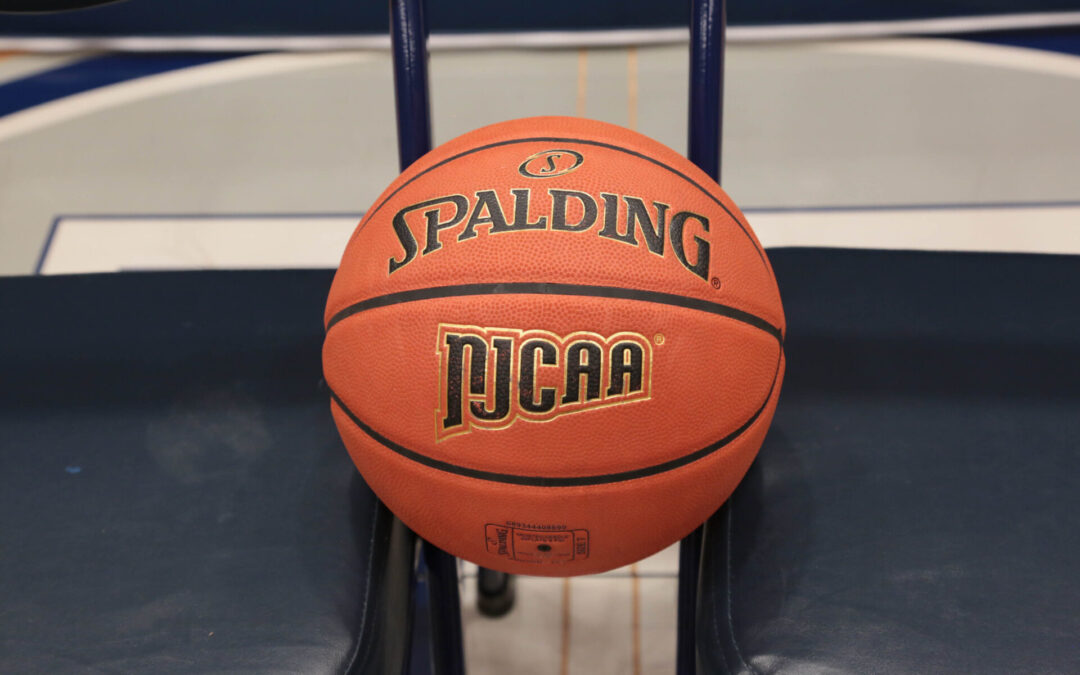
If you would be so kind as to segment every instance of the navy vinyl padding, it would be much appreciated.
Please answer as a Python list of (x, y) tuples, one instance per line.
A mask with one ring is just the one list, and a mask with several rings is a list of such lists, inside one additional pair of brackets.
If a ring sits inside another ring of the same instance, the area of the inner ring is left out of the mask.
[(1077, 309), (1080, 257), (1058, 256), (819, 250), (771, 251), (788, 318), (788, 372), (773, 426), (754, 466), (727, 505), (707, 525), (698, 621), (698, 651), (703, 673), (962, 673), (1075, 672), (1080, 664), (1080, 313)]
[(359, 478), (334, 428), (321, 374), (322, 311), (331, 271), (163, 273), (0, 279), (0, 636), (0, 672), (401, 672), (407, 631), (410, 548), (407, 535)]

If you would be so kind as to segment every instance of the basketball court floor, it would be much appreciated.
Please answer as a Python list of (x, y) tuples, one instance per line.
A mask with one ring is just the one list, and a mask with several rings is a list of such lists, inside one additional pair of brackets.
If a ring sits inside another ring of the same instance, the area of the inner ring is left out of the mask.
[[(175, 55), (5, 54), (0, 62), (0, 274), (52, 274), (162, 269), (334, 267), (355, 222), (397, 172), (391, 68), (388, 52), (345, 52)], [(948, 38), (731, 45), (727, 61), (723, 182), (767, 247), (815, 246), (1080, 253), (1080, 57)], [(644, 47), (446, 50), (431, 55), (435, 142), (488, 123), (532, 114), (583, 115), (635, 128), (677, 149), (685, 149), (687, 60), (685, 44)], [(505, 618), (490, 620), (475, 611), (475, 567), (464, 564), (463, 601), (468, 666), (471, 673), (673, 673), (677, 549), (673, 547), (635, 565), (598, 576), (569, 579), (519, 578), (517, 607)]]

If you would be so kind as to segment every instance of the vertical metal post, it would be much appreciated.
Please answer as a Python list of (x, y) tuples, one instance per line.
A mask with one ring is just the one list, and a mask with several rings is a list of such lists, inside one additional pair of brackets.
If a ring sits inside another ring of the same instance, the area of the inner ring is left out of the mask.
[(680, 542), (679, 559), (677, 630), (676, 675), (694, 675), (696, 671), (696, 613), (703, 535), (703, 526), (700, 526)]
[(402, 171), (431, 149), (430, 106), (427, 67), (425, 0), (390, 0), (391, 28), (399, 156), (399, 164)]
[[(722, 129), (723, 77), (726, 19), (725, 0), (691, 0), (688, 158), (716, 180), (720, 182)], [(680, 542), (678, 599), (676, 675), (694, 675), (696, 671), (696, 613), (703, 539), (703, 527), (699, 527)]]
[(423, 554), (428, 570), (428, 584), (430, 596), (432, 639), (432, 651), (434, 655), (434, 675), (464, 675), (465, 670), (457, 559), (426, 541), (423, 544)]
[(688, 158), (720, 183), (723, 93), (723, 76), (726, 20), (725, 0), (692, 0), (690, 42), (689, 141)]
[[(400, 169), (404, 170), (432, 148), (426, 43), (427, 35), (424, 0), (390, 0), (391, 29)], [(465, 671), (457, 564), (457, 559), (425, 541), (422, 558), (428, 569), (428, 586), (430, 593), (433, 663), (435, 675), (463, 675)]]

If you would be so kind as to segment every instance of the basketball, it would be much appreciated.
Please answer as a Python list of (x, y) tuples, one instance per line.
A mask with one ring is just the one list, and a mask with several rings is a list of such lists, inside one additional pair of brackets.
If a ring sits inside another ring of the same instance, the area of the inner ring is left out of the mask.
[(579, 118), (537, 117), (500, 123), (464, 134), (423, 156), (392, 183), (365, 214), (347, 244), (326, 303), (323, 364), (334, 420), (356, 467), (376, 494), (410, 529), (450, 553), (494, 570), (558, 577), (600, 572), (637, 561), (687, 536), (726, 500), (750, 466), (770, 425), (783, 380), (785, 319), (772, 267), (744, 215), (716, 183), (679, 153), (645, 136), (614, 125)]

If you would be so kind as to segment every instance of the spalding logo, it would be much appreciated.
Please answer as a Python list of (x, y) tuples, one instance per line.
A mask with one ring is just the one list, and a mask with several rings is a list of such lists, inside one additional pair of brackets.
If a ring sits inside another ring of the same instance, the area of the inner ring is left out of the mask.
[(546, 422), (563, 415), (650, 399), (651, 393), (652, 343), (642, 335), (630, 332), (619, 332), (607, 337), (594, 332), (578, 331), (563, 337), (544, 330), (524, 330), (440, 324), (437, 349), (440, 356), (439, 406), (436, 412), (436, 439), (441, 440), (478, 429), (500, 429), (508, 427), (517, 421)]
[[(517, 188), (501, 195), (494, 189), (476, 190), (472, 197), (456, 194), (440, 196), (403, 207), (393, 216), (392, 225), (401, 247), (400, 260), (395, 256), (388, 260), (388, 275), (423, 257), (444, 249), (446, 244), (467, 242), (480, 236), (515, 232), (546, 231), (577, 234), (590, 231), (599, 237), (628, 244), (658, 257), (665, 258), (666, 242), (679, 265), (703, 280), (710, 281), (710, 221), (706, 216), (686, 210), (672, 209), (668, 203), (652, 200), (651, 209), (644, 198), (601, 191), (597, 194), (553, 188)], [(422, 233), (421, 239), (425, 244), (421, 252), (415, 232)]]
[(527, 158), (517, 169), (522, 176), (533, 178), (545, 178), (564, 175), (580, 167), (584, 161), (583, 155), (576, 151), (564, 149), (553, 149), (537, 153)]

